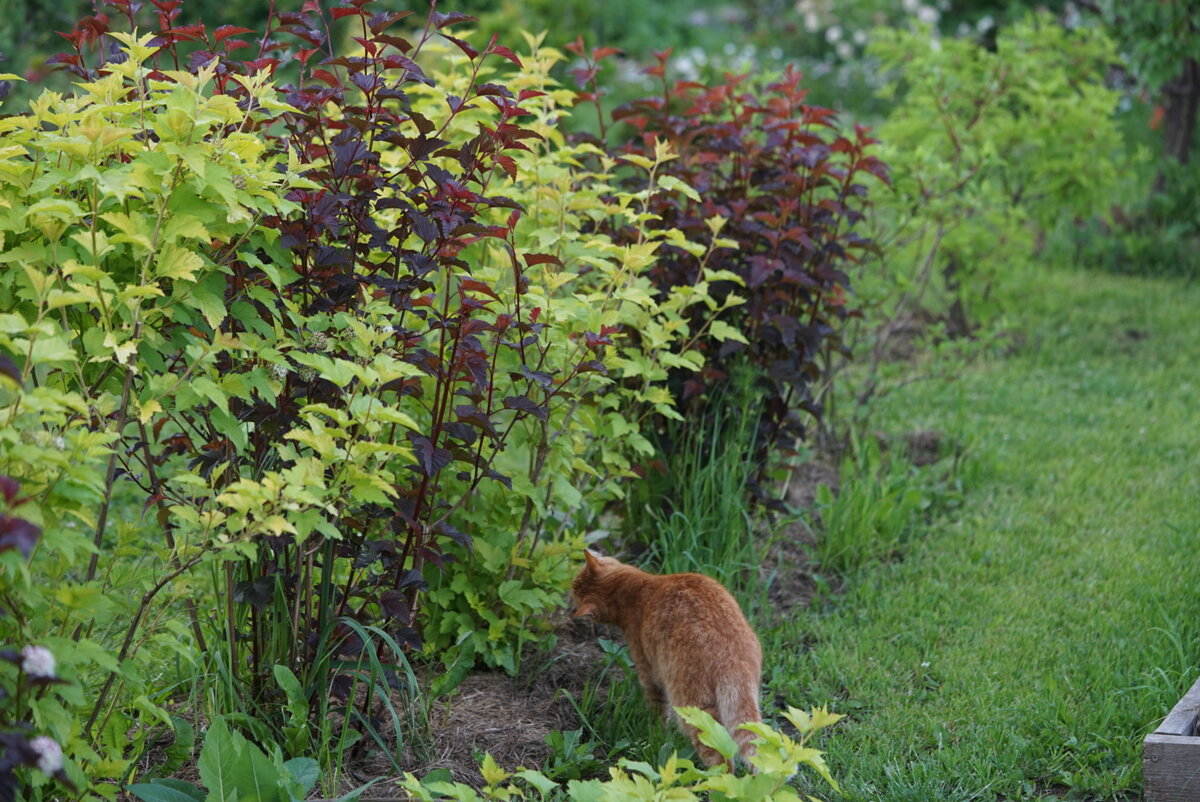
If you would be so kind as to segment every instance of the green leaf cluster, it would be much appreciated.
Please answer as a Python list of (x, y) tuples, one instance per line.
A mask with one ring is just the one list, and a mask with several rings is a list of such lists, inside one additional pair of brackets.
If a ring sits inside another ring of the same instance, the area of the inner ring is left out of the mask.
[(1123, 54), (1141, 83), (1155, 91), (1179, 74), (1185, 59), (1195, 58), (1200, 49), (1200, 25), (1197, 21), (1195, 4), (1189, 0), (1167, 0), (1155, 3), (1123, 3), (1116, 0), (1100, 0), (1097, 4), (1104, 19), (1121, 45)]
[[(306, 798), (319, 777), (319, 767), (315, 760), (303, 757), (284, 760), (282, 751), (276, 747), (268, 754), (235, 730), (231, 730), (223, 718), (216, 718), (207, 731), (197, 764), (203, 788), (182, 780), (155, 779), (148, 783), (136, 783), (129, 786), (128, 791), (144, 802), (299, 802)], [(342, 799), (351, 799), (355, 796), (347, 795)]]
[[(552, 77), (552, 70), (567, 59), (563, 51), (543, 45), (544, 36), (525, 35), (527, 51), (520, 53), (521, 70), (506, 65), (482, 67), (477, 78), (501, 82), (515, 92), (537, 93), (522, 105), (529, 112), (524, 124), (540, 136), (514, 155), (514, 171), (500, 182), (500, 191), (523, 207), (513, 235), (517, 249), (554, 256), (523, 271), (528, 284), (521, 303), (534, 306), (551, 335), (541, 359), (542, 371), (563, 372), (590, 354), (608, 369), (586, 373), (573, 389), (574, 397), (552, 407), (545, 418), (526, 418), (515, 427), (493, 465), (512, 480), (511, 488), (495, 483), (480, 484), (473, 493), (480, 500), (457, 511), (459, 529), (474, 532), (474, 552), (430, 578), (425, 635), (428, 649), (434, 653), (463, 642), (487, 664), (515, 672), (523, 644), (549, 638), (548, 612), (561, 606), (583, 533), (606, 503), (625, 497), (624, 482), (637, 477), (633, 466), (655, 454), (644, 430), (653, 415), (681, 420), (665, 382), (672, 368), (700, 369), (705, 360), (698, 344), (705, 332), (735, 340), (742, 333), (714, 317), (742, 300), (731, 291), (718, 303), (709, 293), (710, 283), (731, 278), (710, 270), (698, 283), (659, 294), (646, 274), (663, 242), (699, 250), (698, 257), (720, 244), (693, 247), (678, 231), (653, 227), (649, 201), (657, 192), (695, 191), (668, 175), (656, 181), (658, 168), (676, 156), (661, 146), (653, 159), (622, 167), (593, 144), (569, 141), (566, 135), (575, 94)], [(445, 104), (445, 95), (462, 95), (473, 78), (472, 65), (460, 55), (441, 60), (432, 87), (414, 87), (418, 109), (430, 114)], [(470, 249), (474, 277), (503, 289), (504, 246), (485, 238)], [(635, 243), (617, 243), (599, 230), (601, 221), (623, 220), (646, 233)], [(468, 138), (487, 118), (484, 111), (459, 115), (448, 135)], [(649, 188), (636, 193), (622, 188), (618, 174), (621, 169), (646, 173)], [(685, 312), (694, 306), (707, 310), (704, 326), (697, 332)], [(607, 334), (588, 343), (594, 331)]]
[[(401, 785), (413, 798), (425, 802), (448, 800), (479, 802), (483, 800), (572, 800), (576, 802), (596, 802), (618, 800), (714, 800), (817, 801), (816, 797), (799, 792), (792, 784), (802, 770), (821, 778), (835, 791), (840, 790), (819, 750), (807, 745), (812, 736), (843, 718), (821, 707), (808, 712), (790, 707), (782, 714), (799, 736), (795, 739), (764, 723), (742, 725), (756, 735), (754, 752), (748, 759), (753, 772), (737, 775), (724, 764), (706, 770), (673, 754), (659, 767), (643, 762), (623, 760), (609, 770), (609, 779), (556, 782), (538, 771), (522, 769), (510, 772), (498, 766), (489, 754), (484, 756), (480, 768), (485, 785), (480, 791), (433, 776), (422, 781), (408, 773)], [(700, 732), (700, 738), (731, 761), (738, 753), (732, 736), (707, 713), (696, 708), (678, 708), (677, 715)]]
[(153, 605), (190, 594), (185, 572), (214, 541), (213, 531), (185, 526), (186, 516), (170, 516), (165, 539), (147, 539), (132, 497), (115, 483), (120, 457), (145, 442), (145, 430), (167, 424), (162, 413), (221, 391), (219, 324), (225, 318), (223, 254), (235, 244), (269, 243), (273, 234), (256, 230), (256, 219), (292, 208), (281, 196), (288, 179), (286, 167), (265, 154), (263, 141), (244, 129), (252, 117), (268, 117), (269, 98), (260, 110), (245, 112), (229, 97), (213, 94), (211, 71), (155, 79), (146, 65), (150, 36), (115, 34), (126, 58), (97, 80), (79, 83), (74, 94), (42, 93), (26, 113), (0, 118), (0, 353), (13, 368), (0, 378), (0, 473), (16, 478), (31, 497), (26, 513), (45, 533), (29, 563), (16, 550), (0, 553), (0, 587), (10, 601), (0, 629), (5, 642), (46, 644), (56, 656), (68, 685), (42, 697), (34, 717), (65, 747), (67, 775), (92, 794), (111, 799), (143, 746), (148, 726), (170, 726), (162, 689), (151, 683), (164, 660), (194, 657), (180, 614), (160, 612), (152, 628), (142, 628)]
[[(990, 298), (996, 272), (1032, 261), (1043, 235), (1067, 215), (1075, 219), (1106, 213), (1114, 189), (1131, 162), (1113, 116), (1120, 94), (1104, 83), (1105, 68), (1117, 57), (1113, 43), (1100, 27), (1065, 29), (1051, 15), (1040, 12), (1001, 29), (993, 50), (969, 38), (941, 37), (929, 29), (879, 29), (873, 33), (869, 51), (888, 75), (882, 93), (892, 109), (878, 131), (886, 161), (892, 166), (893, 192), (880, 193), (872, 224), (889, 254), (855, 286), (871, 319), (903, 325), (915, 315), (925, 314), (936, 322), (926, 339), (942, 343), (962, 334), (986, 334), (1003, 313)], [(872, 340), (879, 353), (887, 351), (887, 344)]]

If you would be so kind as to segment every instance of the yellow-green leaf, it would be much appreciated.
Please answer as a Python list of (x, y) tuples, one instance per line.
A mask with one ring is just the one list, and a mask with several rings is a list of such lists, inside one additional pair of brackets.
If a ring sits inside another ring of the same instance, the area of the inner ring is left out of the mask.
[(724, 321), (716, 320), (711, 323), (710, 333), (712, 337), (722, 342), (729, 340), (733, 340), (748, 345), (748, 341), (741, 331)]
[(137, 413), (139, 421), (144, 424), (148, 422), (153, 415), (162, 411), (162, 407), (159, 401), (152, 399), (144, 403), (139, 400), (137, 401), (138, 411)]
[(194, 281), (197, 272), (204, 269), (204, 261), (199, 255), (188, 249), (173, 243), (167, 243), (159, 253), (156, 268), (156, 274), (164, 278)]

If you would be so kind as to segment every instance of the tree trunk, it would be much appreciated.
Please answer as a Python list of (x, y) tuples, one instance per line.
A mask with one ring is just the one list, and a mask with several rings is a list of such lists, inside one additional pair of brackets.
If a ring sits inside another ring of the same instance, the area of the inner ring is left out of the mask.
[[(1185, 58), (1180, 75), (1165, 84), (1162, 89), (1164, 148), (1163, 152), (1165, 156), (1181, 164), (1189, 163), (1196, 128), (1198, 107), (1200, 109), (1200, 62), (1195, 58)], [(1155, 191), (1161, 191), (1166, 188), (1169, 180), (1165, 169), (1159, 173), (1155, 183)]]

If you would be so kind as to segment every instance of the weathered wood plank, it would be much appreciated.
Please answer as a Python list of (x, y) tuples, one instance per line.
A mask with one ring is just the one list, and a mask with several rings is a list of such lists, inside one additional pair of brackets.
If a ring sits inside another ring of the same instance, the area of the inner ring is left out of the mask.
[(1200, 678), (1172, 710), (1157, 729), (1157, 733), (1189, 736), (1197, 734), (1197, 722), (1200, 717)]
[(1143, 748), (1143, 768), (1146, 802), (1197, 802), (1200, 798), (1200, 737), (1165, 734), (1155, 732), (1146, 737)]
[(1146, 802), (1200, 802), (1200, 678), (1164, 719), (1156, 731), (1145, 738), (1143, 748), (1144, 798)]

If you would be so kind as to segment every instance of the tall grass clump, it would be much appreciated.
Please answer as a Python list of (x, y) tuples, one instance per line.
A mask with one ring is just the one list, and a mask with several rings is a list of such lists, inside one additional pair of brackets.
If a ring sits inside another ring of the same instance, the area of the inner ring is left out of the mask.
[(590, 679), (577, 698), (567, 696), (589, 738), (600, 744), (602, 749), (610, 755), (620, 754), (627, 759), (659, 764), (673, 753), (690, 754), (691, 746), (676, 728), (669, 728), (660, 715), (645, 702), (627, 646), (602, 637), (598, 642), (605, 654), (604, 668)]
[(817, 560), (824, 569), (844, 574), (852, 574), (872, 562), (898, 555), (929, 501), (912, 467), (897, 455), (883, 453), (875, 441), (869, 440), (843, 461), (840, 471), (840, 490), (835, 494), (826, 484), (819, 485), (816, 492), (816, 510), (820, 518), (819, 535), (815, 549)]
[(663, 447), (628, 510), (630, 539), (646, 547), (646, 562), (661, 573), (702, 572), (737, 590), (745, 587), (746, 569), (757, 564), (760, 547), (755, 538), (755, 516), (752, 489), (758, 466), (755, 454), (762, 409), (757, 393), (756, 374), (748, 368), (738, 370), (725, 387), (712, 391), (704, 414), (687, 420), (668, 422), (660, 438)]

